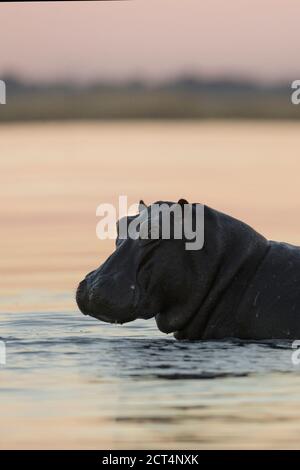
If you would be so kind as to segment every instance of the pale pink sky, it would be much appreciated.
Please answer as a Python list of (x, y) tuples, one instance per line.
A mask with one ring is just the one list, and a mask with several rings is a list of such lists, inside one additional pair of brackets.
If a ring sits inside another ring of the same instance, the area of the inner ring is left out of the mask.
[(224, 74), (228, 75), (237, 74), (249, 78), (256, 77), (268, 80), (283, 78), (300, 79), (300, 29), (299, 25), (300, 11), (300, 0), (133, 0), (121, 2), (92, 2), (32, 3), (0, 4), (0, 75), (8, 71), (37, 79), (58, 79), (71, 77), (75, 79), (140, 77), (163, 78), (183, 72), (192, 72), (213, 75)]

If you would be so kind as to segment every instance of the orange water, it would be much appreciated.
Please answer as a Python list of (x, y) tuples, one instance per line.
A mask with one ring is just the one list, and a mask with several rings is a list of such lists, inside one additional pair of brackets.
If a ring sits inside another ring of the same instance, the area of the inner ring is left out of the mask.
[[(1, 229), (0, 258), (0, 310), (3, 314), (27, 312), (38, 317), (46, 312), (79, 314), (74, 301), (74, 291), (79, 280), (90, 270), (98, 266), (113, 248), (114, 241), (101, 241), (96, 238), (96, 207), (103, 202), (116, 203), (119, 195), (128, 195), (130, 204), (142, 198), (148, 203), (160, 199), (176, 200), (183, 197), (193, 202), (202, 202), (242, 219), (270, 238), (300, 244), (300, 188), (299, 183), (300, 123), (276, 122), (212, 122), (66, 123), (0, 125), (1, 172), (0, 177)], [(117, 386), (108, 374), (99, 391), (88, 384), (98, 379), (94, 368), (88, 378), (74, 375), (74, 370), (59, 371), (49, 365), (49, 375), (41, 377), (41, 371), (33, 367), (24, 374), (9, 368), (1, 368), (4, 387), (1, 403), (5, 403), (4, 429), (11, 429), (2, 435), (2, 447), (93, 447), (110, 446), (119, 447), (160, 445), (155, 438), (158, 430), (168, 436), (171, 447), (297, 447), (300, 418), (294, 409), (299, 409), (299, 375), (283, 375), (225, 379), (194, 388), (190, 382), (154, 382), (151, 397), (146, 394), (148, 382), (140, 382), (138, 386), (143, 408), (137, 421), (122, 420), (122, 414), (112, 412), (107, 420), (104, 413), (106, 398), (111, 409), (120, 408), (123, 390), (133, 409), (139, 397), (129, 390), (136, 390), (134, 383), (121, 381)], [(160, 407), (146, 413), (149, 400), (163, 400), (163, 393), (174, 398), (179, 392), (181, 411)], [(61, 386), (71, 390), (75, 381), (77, 390), (72, 399), (60, 394)], [(149, 340), (156, 330), (146, 328), (139, 333)], [(196, 396), (209, 401), (207, 409), (194, 402)], [(112, 438), (96, 427), (100, 422), (114, 434)], [(80, 400), (80, 387), (84, 387), (85, 401)], [(13, 323), (6, 331), (15, 336)], [(54, 394), (52, 398), (45, 391), (50, 387)], [(112, 330), (102, 331), (108, 339)], [(106, 350), (109, 358), (111, 353), (109, 343)], [(121, 338), (125, 330), (118, 330)], [(20, 393), (9, 392), (10, 387)], [(80, 327), (75, 334), (80, 338)], [(176, 430), (179, 418), (180, 432)], [(17, 337), (23, 337), (20, 329)]]
[[(98, 204), (104, 202), (116, 203), (120, 194), (126, 194), (132, 204), (142, 197), (147, 202), (163, 199), (176, 200), (182, 196), (194, 202), (202, 202), (242, 219), (269, 237), (300, 244), (300, 188), (299, 183), (300, 123), (217, 122), (189, 123), (86, 123), (8, 125), (0, 127), (1, 172), (0, 177), (1, 229), (0, 258), (2, 308), (11, 312), (45, 305), (37, 299), (46, 292), (56, 291), (70, 292), (85, 272), (99, 263), (113, 248), (113, 242), (97, 240), (95, 230), (97, 221), (95, 211)], [(64, 307), (73, 307), (72, 298), (63, 301)]]

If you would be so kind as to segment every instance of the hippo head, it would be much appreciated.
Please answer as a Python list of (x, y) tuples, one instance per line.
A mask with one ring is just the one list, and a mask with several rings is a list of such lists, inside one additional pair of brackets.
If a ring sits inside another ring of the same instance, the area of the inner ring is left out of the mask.
[[(159, 328), (165, 332), (173, 332), (183, 327), (188, 318), (185, 306), (185, 316), (182, 315), (183, 307), (186, 303), (186, 299), (193, 287), (191, 280), (193, 276), (191, 271), (193, 263), (188, 261), (187, 257), (193, 258), (192, 252), (185, 250), (184, 238), (175, 238), (171, 226), (170, 239), (165, 239), (160, 235), (150, 238), (139, 236), (135, 238), (127, 237), (121, 239), (119, 235), (120, 220), (117, 225), (117, 231), (116, 246), (115, 250), (101, 266), (88, 274), (78, 287), (76, 297), (77, 303), (83, 314), (89, 315), (106, 322), (120, 324), (138, 319), (148, 319), (155, 316)], [(154, 204), (178, 205), (181, 211), (188, 202), (180, 199), (177, 204), (170, 202), (158, 202)], [(149, 220), (150, 207), (143, 206), (143, 220)], [(141, 214), (126, 217), (128, 223), (140, 216)], [(153, 236), (152, 218), (151, 218), (150, 229)], [(140, 234), (142, 230), (142, 224), (140, 224)]]

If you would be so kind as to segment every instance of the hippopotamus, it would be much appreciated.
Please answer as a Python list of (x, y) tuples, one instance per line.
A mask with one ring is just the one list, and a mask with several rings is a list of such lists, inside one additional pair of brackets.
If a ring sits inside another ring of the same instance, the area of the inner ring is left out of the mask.
[[(181, 340), (215, 340), (229, 338), (237, 338), (246, 340), (291, 339), (300, 338), (300, 247), (285, 243), (268, 240), (244, 222), (204, 205), (204, 244), (200, 250), (186, 250), (183, 239), (166, 239), (116, 238), (116, 249), (101, 266), (88, 274), (78, 287), (76, 297), (79, 308), (83, 313), (105, 322), (122, 324), (137, 319), (149, 319), (154, 317), (159, 330), (167, 334), (173, 333), (175, 338)], [(183, 207), (188, 201), (180, 200), (177, 204)], [(192, 203), (192, 209), (196, 208), (197, 204)], [(136, 216), (129, 216), (131, 221)], [(144, 210), (149, 211), (151, 205)]]

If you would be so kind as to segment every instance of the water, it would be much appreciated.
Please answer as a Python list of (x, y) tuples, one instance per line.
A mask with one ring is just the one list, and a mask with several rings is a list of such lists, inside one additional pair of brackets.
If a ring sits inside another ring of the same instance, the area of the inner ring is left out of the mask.
[(299, 409), (300, 371), (291, 361), (291, 344), (285, 341), (253, 343), (236, 340), (195, 342), (179, 342), (159, 332), (154, 321), (138, 321), (122, 326), (105, 324), (76, 312), (9, 313), (2, 316), (0, 335), (7, 345), (7, 365), (1, 367), (1, 447), (50, 448), (232, 448), (299, 447), (300, 413)]
[(1, 156), (0, 189), (1, 212), (0, 251), (0, 335), (7, 343), (7, 366), (0, 366), (0, 448), (299, 448), (300, 416), (300, 367), (291, 363), (290, 343), (243, 344), (239, 341), (180, 343), (159, 332), (152, 321), (139, 321), (123, 326), (103, 324), (79, 314), (74, 301), (74, 293), (78, 283), (87, 272), (97, 267), (114, 249), (114, 241), (96, 239), (96, 207), (102, 202), (117, 203), (119, 195), (127, 194), (129, 204), (144, 198), (146, 204), (160, 199), (177, 200), (184, 197), (193, 202), (202, 202), (245, 221), (269, 238), (300, 244), (299, 202), (300, 198), (299, 173), (300, 124), (296, 122), (158, 122), (88, 122), (0, 125)]

